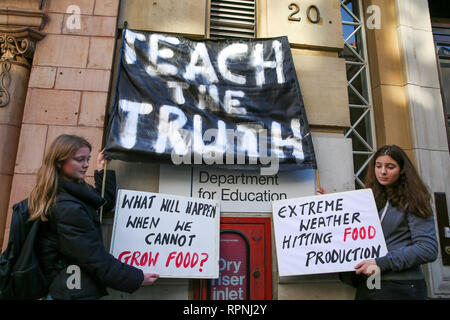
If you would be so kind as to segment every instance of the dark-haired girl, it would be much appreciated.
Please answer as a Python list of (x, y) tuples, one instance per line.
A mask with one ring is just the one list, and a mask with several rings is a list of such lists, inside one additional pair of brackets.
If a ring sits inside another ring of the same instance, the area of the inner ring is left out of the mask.
[[(378, 269), (381, 273), (381, 287), (377, 289), (369, 289), (364, 277), (359, 281), (355, 299), (427, 299), (427, 288), (421, 265), (436, 260), (438, 252), (438, 246), (430, 199), (430, 194), (407, 155), (400, 147), (393, 145), (388, 145), (380, 148), (374, 155), (370, 163), (366, 177), (366, 187), (372, 189), (375, 198), (388, 251), (387, 255), (374, 259), (362, 261), (355, 267), (357, 275), (371, 276)], [(316, 193), (324, 193), (324, 189), (319, 189)]]

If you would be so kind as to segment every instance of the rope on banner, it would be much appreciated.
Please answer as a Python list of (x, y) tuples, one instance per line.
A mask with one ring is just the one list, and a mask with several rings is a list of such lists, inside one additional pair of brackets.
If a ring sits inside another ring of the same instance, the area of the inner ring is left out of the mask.
[[(101, 197), (104, 198), (105, 188), (106, 176), (107, 164), (107, 160), (105, 159), (103, 171), (104, 171), (103, 174), (102, 184)], [(101, 206), (100, 211), (100, 223), (102, 223), (103, 207), (105, 206)]]

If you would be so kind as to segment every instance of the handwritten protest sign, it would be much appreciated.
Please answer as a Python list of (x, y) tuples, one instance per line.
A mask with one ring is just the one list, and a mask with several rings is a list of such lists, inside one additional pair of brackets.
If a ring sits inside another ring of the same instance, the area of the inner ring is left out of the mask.
[(146, 272), (156, 273), (163, 277), (192, 278), (217, 278), (219, 273), (218, 265), (219, 255), (219, 232), (220, 206), (215, 201), (154, 193), (126, 190), (120, 189), (118, 193), (112, 238), (111, 253), (120, 261), (139, 268)]
[(273, 214), (278, 265), (280, 276), (299, 275), (351, 271), (361, 261), (378, 257), (387, 254), (387, 250), (375, 202), (371, 189), (360, 190), (284, 200), (273, 202)]

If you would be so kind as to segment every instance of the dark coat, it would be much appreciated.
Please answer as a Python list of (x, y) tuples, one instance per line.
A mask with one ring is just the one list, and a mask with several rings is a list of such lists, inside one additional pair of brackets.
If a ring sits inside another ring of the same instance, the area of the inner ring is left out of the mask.
[[(140, 287), (144, 278), (142, 271), (119, 261), (106, 251), (104, 247), (100, 221), (97, 211), (104, 204), (104, 213), (114, 208), (115, 190), (115, 175), (113, 171), (107, 171), (105, 194), (105, 200), (100, 195), (103, 171), (95, 172), (95, 180), (96, 188), (60, 179), (58, 189), (56, 204), (49, 217), (49, 222), (41, 224), (41, 232), (39, 238), (38, 248), (41, 266), (50, 283), (50, 295), (55, 299), (97, 299), (108, 294), (105, 287), (125, 292), (132, 293)], [(78, 289), (75, 275), (78, 268), (81, 272), (81, 284)]]

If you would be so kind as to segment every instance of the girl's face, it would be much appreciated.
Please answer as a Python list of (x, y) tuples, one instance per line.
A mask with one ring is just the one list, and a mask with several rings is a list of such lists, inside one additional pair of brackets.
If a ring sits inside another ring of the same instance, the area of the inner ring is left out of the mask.
[(90, 149), (87, 147), (82, 147), (76, 151), (74, 155), (65, 160), (61, 167), (61, 173), (63, 177), (69, 180), (74, 181), (84, 180), (89, 166), (90, 154)]
[(389, 186), (396, 182), (400, 176), (401, 169), (397, 162), (389, 155), (381, 155), (376, 159), (375, 166), (375, 172), (376, 178), (379, 183), (384, 186)]

